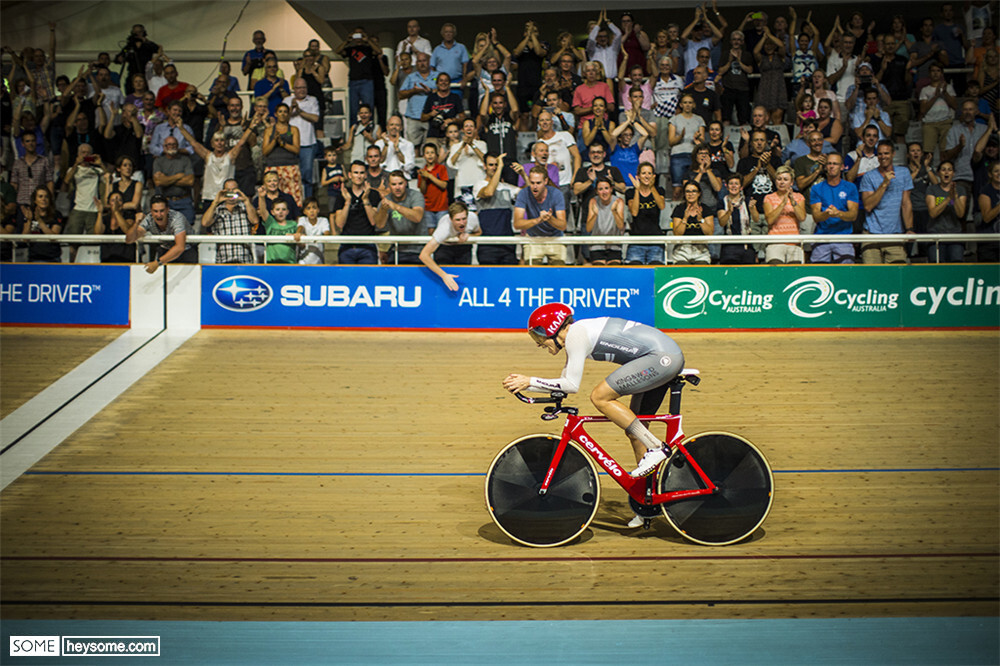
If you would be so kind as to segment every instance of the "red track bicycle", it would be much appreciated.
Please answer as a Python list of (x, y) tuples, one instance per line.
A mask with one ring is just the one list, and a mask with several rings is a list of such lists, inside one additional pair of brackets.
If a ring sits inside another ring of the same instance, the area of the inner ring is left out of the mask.
[(519, 393), (514, 395), (528, 404), (555, 403), (544, 408), (543, 420), (553, 420), (560, 414), (568, 415), (560, 437), (539, 433), (522, 437), (505, 446), (493, 460), (485, 477), (486, 504), (493, 520), (504, 533), (519, 544), (536, 547), (552, 547), (566, 544), (579, 536), (595, 517), (600, 498), (597, 464), (628, 493), (631, 508), (649, 524), (652, 518), (662, 515), (684, 538), (702, 545), (728, 545), (749, 538), (766, 519), (773, 500), (773, 474), (765, 457), (753, 444), (741, 436), (726, 432), (705, 432), (685, 439), (681, 426), (680, 401), (683, 385), (700, 383), (697, 370), (685, 370), (669, 384), (669, 414), (638, 417), (644, 422), (664, 422), (670, 454), (651, 476), (635, 479), (586, 432), (584, 424), (609, 422), (604, 416), (579, 416), (577, 408), (561, 406), (567, 394), (555, 391), (547, 397), (527, 397)]

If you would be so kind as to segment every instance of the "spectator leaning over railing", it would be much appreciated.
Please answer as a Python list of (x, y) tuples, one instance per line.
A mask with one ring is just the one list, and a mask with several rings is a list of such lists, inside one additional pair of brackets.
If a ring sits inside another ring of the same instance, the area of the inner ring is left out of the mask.
[[(471, 236), (482, 234), (477, 215), (468, 211), (464, 203), (457, 201), (447, 209), (447, 214), (440, 219), (430, 239), (421, 251), (419, 257), (420, 261), (439, 277), (450, 291), (458, 291), (458, 285), (455, 279), (456, 275), (447, 273), (438, 264), (466, 265), (471, 263), (471, 246), (468, 242)], [(450, 240), (451, 244), (444, 244)]]
[[(887, 234), (914, 233), (910, 195), (913, 186), (908, 168), (895, 168), (893, 163), (895, 148), (890, 140), (878, 141), (877, 150), (878, 169), (867, 172), (861, 179), (859, 190), (866, 213), (864, 225), (864, 233)], [(862, 243), (862, 262), (868, 264), (893, 263), (906, 263), (907, 257), (903, 244), (896, 242)]]
[(168, 201), (161, 195), (157, 194), (151, 198), (149, 212), (136, 214), (137, 224), (131, 227), (126, 234), (126, 242), (132, 245), (147, 234), (158, 235), (173, 235), (173, 242), (163, 242), (155, 248), (155, 259), (146, 263), (145, 270), (152, 275), (161, 266), (171, 262), (190, 264), (198, 264), (198, 253), (194, 246), (186, 242), (187, 236), (191, 231), (190, 225), (181, 213), (168, 207)]
[[(201, 225), (216, 235), (251, 235), (259, 222), (257, 211), (246, 194), (241, 191), (237, 181), (232, 178), (225, 180), (223, 188), (218, 191), (202, 216)], [(253, 262), (253, 255), (249, 245), (242, 243), (219, 243), (216, 247), (216, 264), (244, 264)]]

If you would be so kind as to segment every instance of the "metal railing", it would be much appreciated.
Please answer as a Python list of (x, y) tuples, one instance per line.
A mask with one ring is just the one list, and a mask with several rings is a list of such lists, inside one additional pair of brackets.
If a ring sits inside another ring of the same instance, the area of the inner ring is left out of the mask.
[[(514, 236), (477, 236), (462, 244), (473, 246), (492, 245), (561, 244), (567, 246), (590, 245), (661, 245), (665, 247), (684, 244), (707, 245), (749, 244), (753, 245), (792, 244), (799, 246), (834, 243), (916, 243), (939, 246), (943, 243), (1000, 242), (1000, 233), (952, 233), (948, 234), (852, 234), (830, 235), (811, 234), (781, 235), (744, 235), (682, 236), (665, 235), (647, 236), (571, 236), (549, 237)], [(302, 237), (297, 243), (292, 235), (261, 236), (257, 235), (188, 235), (186, 241), (192, 244), (221, 244), (230, 243), (256, 245), (281, 244), (309, 245), (313, 244), (330, 245), (350, 244), (355, 245), (423, 245), (429, 240), (427, 236), (378, 235), (355, 236), (341, 235)], [(85, 246), (105, 244), (126, 244), (123, 235), (84, 235), (0, 234), (0, 242), (25, 243), (62, 243)], [(143, 245), (172, 244), (175, 240), (173, 235), (146, 235), (136, 243), (137, 261)], [(936, 252), (939, 264), (941, 253)]]

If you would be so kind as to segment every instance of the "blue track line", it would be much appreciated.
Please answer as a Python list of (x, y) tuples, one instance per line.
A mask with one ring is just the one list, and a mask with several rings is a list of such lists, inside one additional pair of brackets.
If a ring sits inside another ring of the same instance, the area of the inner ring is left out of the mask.
[[(226, 471), (112, 471), (28, 470), (25, 475), (52, 476), (216, 476), (285, 477), (482, 477), (486, 474), (481, 472), (458, 473), (428, 472), (424, 473), (360, 472), (248, 472)], [(1000, 467), (962, 467), (958, 468), (892, 468), (888, 469), (858, 468), (854, 469), (772, 470), (776, 474), (837, 474), (860, 473), (921, 473), (944, 472), (991, 472), (1000, 471)]]

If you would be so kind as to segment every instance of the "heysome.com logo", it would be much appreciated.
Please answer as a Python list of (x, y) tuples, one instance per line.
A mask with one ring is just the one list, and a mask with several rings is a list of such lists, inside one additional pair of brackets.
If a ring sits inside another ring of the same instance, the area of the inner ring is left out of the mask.
[(258, 310), (266, 306), (272, 299), (274, 292), (268, 283), (254, 276), (241, 275), (224, 278), (217, 283), (212, 290), (212, 295), (215, 302), (224, 309), (236, 312), (248, 312)]

